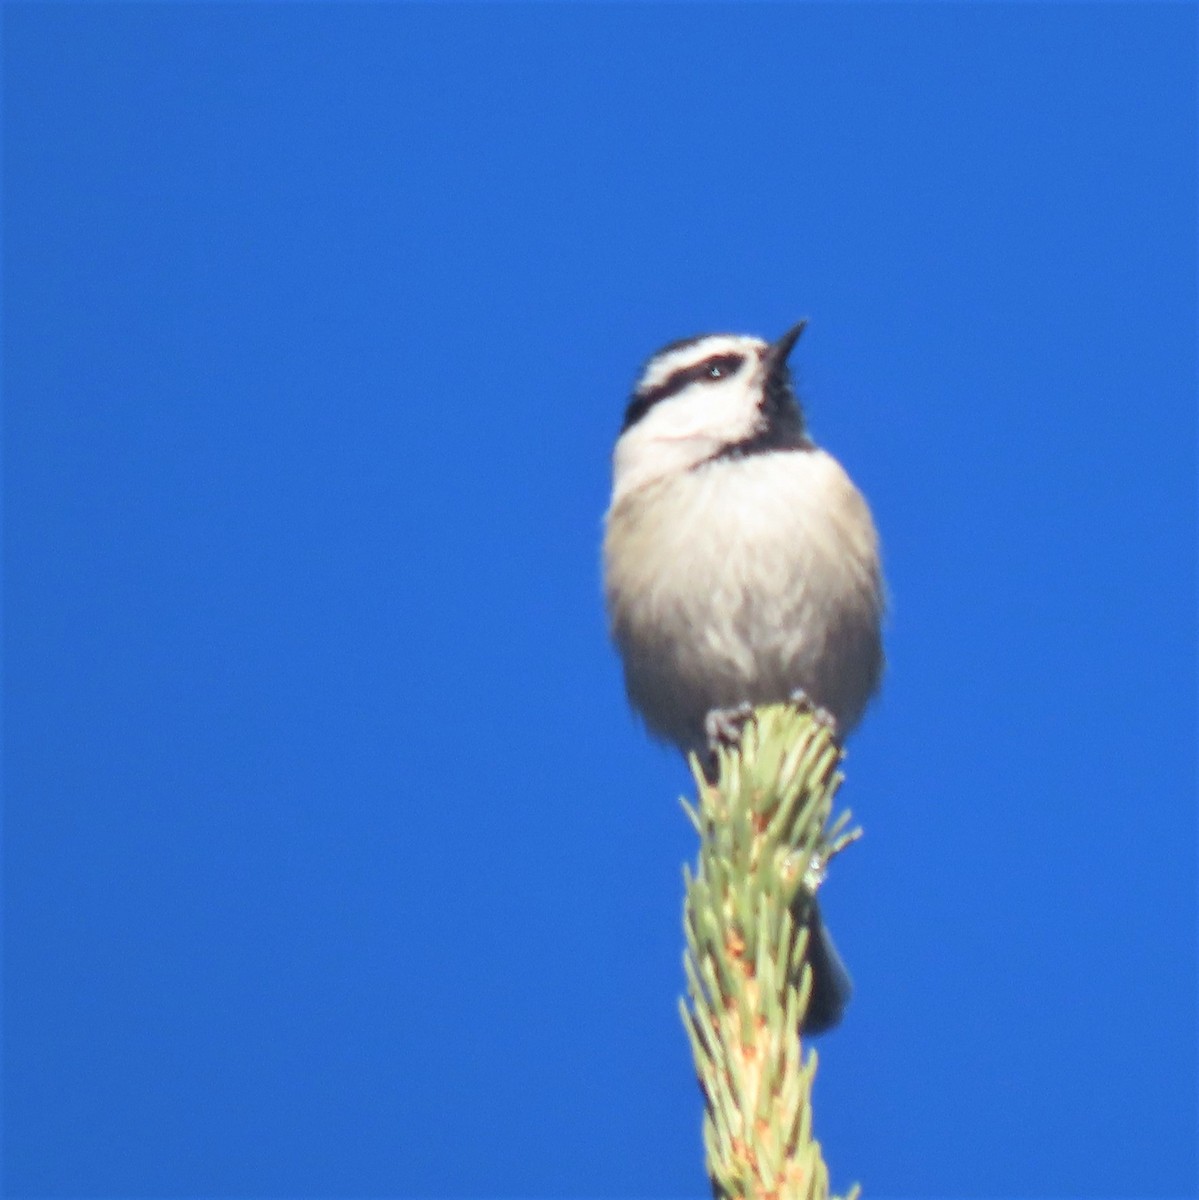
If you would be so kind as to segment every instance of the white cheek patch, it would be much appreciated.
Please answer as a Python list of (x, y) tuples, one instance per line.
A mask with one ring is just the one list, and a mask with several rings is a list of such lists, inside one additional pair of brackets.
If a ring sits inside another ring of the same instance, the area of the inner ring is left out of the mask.
[(639, 422), (645, 438), (656, 440), (674, 440), (694, 438), (717, 439), (744, 426), (746, 415), (752, 416), (753, 406), (747, 403), (744, 389), (732, 381), (726, 386), (694, 382), (675, 395), (657, 404)]

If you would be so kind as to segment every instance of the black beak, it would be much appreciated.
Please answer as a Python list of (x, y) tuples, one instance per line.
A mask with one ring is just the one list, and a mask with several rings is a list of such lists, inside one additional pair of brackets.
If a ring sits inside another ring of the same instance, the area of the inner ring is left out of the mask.
[(808, 322), (805, 318), (792, 327), (777, 340), (768, 347), (763, 360), (764, 367), (767, 378), (774, 377), (783, 370), (790, 354), (805, 329)]

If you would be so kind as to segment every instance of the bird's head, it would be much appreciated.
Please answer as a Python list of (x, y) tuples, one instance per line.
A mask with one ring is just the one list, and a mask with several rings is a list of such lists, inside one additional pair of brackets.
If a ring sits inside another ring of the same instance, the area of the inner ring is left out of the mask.
[(770, 444), (793, 444), (804, 437), (804, 420), (793, 387), (787, 358), (807, 324), (802, 320), (772, 344), (753, 336), (718, 333), (702, 335), (670, 343), (648, 359), (628, 404), (614, 456), (614, 498), (672, 474), (691, 469), (711, 459)]

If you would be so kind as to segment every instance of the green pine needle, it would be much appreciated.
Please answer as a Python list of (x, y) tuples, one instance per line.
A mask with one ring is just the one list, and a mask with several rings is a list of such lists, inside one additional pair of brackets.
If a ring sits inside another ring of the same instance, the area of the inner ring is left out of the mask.
[[(808, 930), (804, 917), (831, 859), (862, 833), (849, 827), (849, 813), (832, 818), (832, 803), (841, 782), (842, 753), (825, 726), (810, 713), (789, 705), (761, 707), (745, 725), (739, 746), (717, 751), (713, 784), (696, 758), (690, 760), (698, 791), (698, 803), (681, 802), (701, 841), (695, 870), (684, 868), (687, 997), (679, 1004), (706, 1102), (704, 1138), (709, 1176), (717, 1199), (829, 1200), (829, 1181), (819, 1144), (812, 1138), (811, 1095), (817, 1057), (800, 1046), (799, 1031), (811, 993), (811, 971), (807, 964)], [(845, 1200), (857, 1200), (856, 1185)]]

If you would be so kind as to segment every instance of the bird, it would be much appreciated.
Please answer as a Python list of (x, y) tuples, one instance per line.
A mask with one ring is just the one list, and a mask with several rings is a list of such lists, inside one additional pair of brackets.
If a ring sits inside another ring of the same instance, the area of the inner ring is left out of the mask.
[[(790, 355), (807, 325), (804, 319), (771, 342), (748, 334), (708, 333), (668, 343), (647, 360), (629, 399), (613, 453), (611, 500), (604, 520), (603, 577), (610, 631), (622, 661), (627, 697), (652, 735), (711, 762), (713, 743), (758, 705), (796, 701), (812, 706), (840, 744), (857, 725), (880, 684), (884, 665), (882, 627), (886, 604), (878, 535), (869, 506), (840, 463), (812, 440), (789, 366)], [(802, 1032), (821, 1033), (840, 1023), (852, 990), (850, 978), (813, 900), (807, 907), (813, 987)]]

